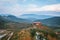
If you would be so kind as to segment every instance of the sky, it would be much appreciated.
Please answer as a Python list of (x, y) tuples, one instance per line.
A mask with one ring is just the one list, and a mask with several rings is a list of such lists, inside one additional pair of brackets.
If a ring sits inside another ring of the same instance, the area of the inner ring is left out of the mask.
[[(0, 14), (11, 14), (17, 16), (24, 14), (28, 14), (32, 12), (41, 12), (42, 10), (42, 12), (45, 11), (51, 11), (60, 12), (60, 0), (0, 0)], [(53, 13), (49, 14), (50, 15), (55, 15), (56, 17), (56, 14), (51, 14)], [(60, 16), (60, 14), (57, 14), (57, 16)], [(37, 14), (38, 13), (36, 13), (36, 14)]]

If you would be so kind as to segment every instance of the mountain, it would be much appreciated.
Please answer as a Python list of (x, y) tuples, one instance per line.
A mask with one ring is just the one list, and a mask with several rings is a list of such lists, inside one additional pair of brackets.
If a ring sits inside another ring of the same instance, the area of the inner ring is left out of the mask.
[(8, 21), (17, 22), (27, 22), (31, 21), (26, 19), (15, 17), (17, 16), (11, 15), (7, 15), (9, 16), (2, 16), (2, 20), (3, 19), (7, 21), (8, 19)]
[(1, 16), (0, 14), (0, 22), (9, 22), (11, 20), (6, 19), (6, 16)]
[(54, 17), (50, 18), (42, 20), (38, 19), (40, 20), (36, 20), (33, 22), (40, 22), (48, 26), (59, 27), (60, 27), (60, 17)]
[[(50, 15), (50, 16), (60, 16), (60, 12), (57, 12), (57, 11), (35, 11), (35, 12), (27, 12), (26, 14)], [(25, 14), (25, 13), (24, 14)]]
[(8, 14), (7, 19), (8, 19), (12, 21), (19, 22), (28, 22), (31, 21), (26, 19), (15, 17), (17, 16), (9, 15)]
[(52, 16), (47, 15), (43, 15), (31, 14), (24, 14), (20, 16), (22, 18), (32, 20), (40, 19), (44, 19), (54, 17)]
[(4, 29), (8, 28), (9, 29), (19, 29), (26, 28), (31, 26), (30, 20), (22, 19), (23, 18), (18, 18), (15, 16), (11, 15), (5, 16), (7, 15), (1, 16), (0, 14), (0, 29)]
[(5, 24), (8, 22), (10, 22), (10, 21), (6, 19), (2, 16), (0, 14), (0, 29), (5, 29), (6, 28)]

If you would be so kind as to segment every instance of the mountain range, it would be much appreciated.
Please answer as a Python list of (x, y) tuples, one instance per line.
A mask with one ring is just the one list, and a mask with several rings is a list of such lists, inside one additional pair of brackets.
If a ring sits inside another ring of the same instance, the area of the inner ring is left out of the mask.
[(46, 15), (42, 15), (32, 14), (24, 14), (20, 16), (20, 18), (32, 20), (33, 21), (39, 19), (45, 19), (53, 17), (53, 16)]
[(60, 27), (60, 17), (53, 17), (51, 18), (50, 18), (42, 20), (38, 19), (40, 20), (36, 20), (33, 22), (40, 22), (45, 25), (50, 26), (56, 27)]
[(28, 23), (36, 22), (40, 22), (45, 25), (49, 26), (60, 27), (60, 17), (55, 16), (43, 15), (30, 14), (23, 14), (25, 15), (21, 15), (19, 18), (13, 15), (6, 15), (8, 16), (5, 15), (1, 16), (0, 14), (0, 22), (2, 20), (6, 22), (14, 22), (25, 23), (25, 22)]
[(23, 22), (27, 22), (31, 21), (26, 19), (20, 18), (19, 18), (13, 15), (3, 16), (0, 15), (2, 17), (0, 19), (3, 19), (5, 21), (17, 22), (21, 22), (19, 23)]
[(0, 29), (8, 29), (6, 28), (11, 29), (19, 29), (26, 28), (31, 26), (31, 23), (28, 23), (31, 21), (29, 20), (24, 19), (20, 18), (15, 17), (17, 16), (11, 15), (7, 15), (9, 16), (3, 15), (5, 16), (0, 15)]

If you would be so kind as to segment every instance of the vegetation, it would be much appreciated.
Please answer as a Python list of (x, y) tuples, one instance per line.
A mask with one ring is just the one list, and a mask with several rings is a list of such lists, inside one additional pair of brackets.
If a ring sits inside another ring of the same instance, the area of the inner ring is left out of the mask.
[(49, 35), (51, 35), (51, 37), (57, 37), (57, 35), (53, 32), (49, 32)]
[(5, 23), (6, 23), (2, 18), (0, 15), (0, 29), (5, 29), (6, 28)]
[[(4, 20), (4, 18), (0, 17), (0, 29), (8, 29), (9, 30), (10, 28), (11, 32), (14, 28), (16, 30), (13, 31), (14, 33), (10, 40), (35, 40), (35, 36), (37, 31), (40, 32), (42, 32), (45, 38), (48, 38), (48, 35), (52, 37), (52, 38), (55, 37), (56, 37), (56, 35), (50, 28), (46, 27), (45, 26), (48, 26), (46, 25), (41, 25), (44, 26), (44, 27), (44, 29), (38, 29), (40, 28), (33, 29), (35, 28), (29, 28), (33, 26), (32, 25), (31, 23), (23, 22), (22, 23), (20, 22), (21, 23), (9, 21), (8, 20)], [(6, 40), (8, 37), (7, 35), (7, 37)]]
[(19, 36), (18, 37), (18, 32), (17, 31), (15, 32), (14, 33), (10, 40), (18, 40)]
[(34, 37), (36, 32), (36, 29), (30, 29), (31, 38), (32, 37)]

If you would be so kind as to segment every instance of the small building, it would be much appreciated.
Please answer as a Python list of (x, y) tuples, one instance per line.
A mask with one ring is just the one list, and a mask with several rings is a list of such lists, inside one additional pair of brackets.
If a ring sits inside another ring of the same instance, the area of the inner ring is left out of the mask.
[(40, 22), (33, 22), (32, 26), (33, 24), (33, 28), (43, 28), (42, 23)]

